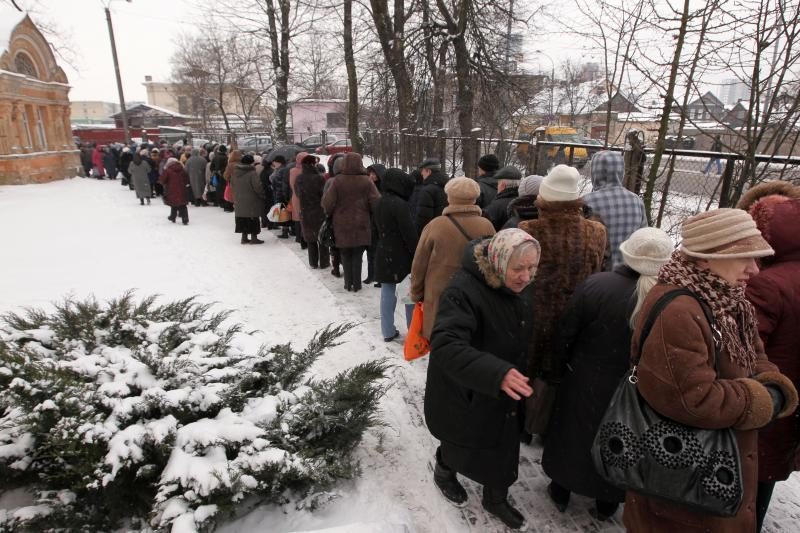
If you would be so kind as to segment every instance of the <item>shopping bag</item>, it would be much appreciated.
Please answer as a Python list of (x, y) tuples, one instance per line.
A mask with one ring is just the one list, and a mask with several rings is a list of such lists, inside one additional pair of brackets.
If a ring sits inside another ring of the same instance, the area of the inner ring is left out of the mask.
[(282, 205), (280, 202), (275, 204), (268, 210), (267, 218), (271, 223), (276, 223), (280, 221), (280, 214), (282, 209)]
[(291, 205), (287, 206), (282, 206), (280, 210), (278, 221), (280, 223), (284, 223), (292, 221), (291, 210)]
[(226, 202), (233, 203), (234, 201), (232, 190), (229, 184), (227, 184), (225, 188), (224, 194), (223, 197)]
[(418, 301), (415, 305), (410, 327), (404, 343), (404, 357), (406, 361), (411, 361), (427, 354), (430, 350), (430, 345), (429, 340), (422, 335), (423, 319), (423, 303)]

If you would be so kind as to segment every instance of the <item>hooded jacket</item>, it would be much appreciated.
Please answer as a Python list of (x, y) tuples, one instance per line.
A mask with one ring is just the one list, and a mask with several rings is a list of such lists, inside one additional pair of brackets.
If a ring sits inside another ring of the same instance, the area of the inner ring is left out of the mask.
[(619, 152), (601, 151), (594, 155), (591, 166), (591, 175), (593, 190), (584, 196), (584, 201), (602, 221), (607, 230), (611, 262), (609, 269), (623, 263), (622, 255), (619, 249), (620, 244), (626, 240), (635, 230), (648, 226), (642, 199), (637, 195), (623, 187), (621, 182), (624, 170), (623, 157)]
[(421, 234), (426, 225), (437, 216), (441, 215), (443, 210), (448, 204), (447, 196), (443, 188), (449, 179), (439, 170), (433, 170), (417, 193), (416, 202), (416, 210), (415, 223), (418, 233)]
[(325, 218), (325, 214), (321, 204), (325, 181), (323, 177), (317, 170), (314, 164), (311, 164), (312, 158), (308, 163), (300, 165), (300, 172), (294, 182), (294, 191), (300, 205), (301, 213), (301, 228), (304, 240), (313, 243), (317, 243), (319, 230)]
[(361, 154), (351, 152), (344, 155), (342, 159), (342, 171), (335, 179), (322, 198), (322, 206), (326, 214), (333, 217), (333, 227), (337, 248), (351, 248), (371, 245), (371, 227), (370, 208), (371, 202), (379, 197), (377, 189), (368, 176), (362, 164)]
[(232, 167), (231, 180), (234, 202), (235, 217), (252, 218), (263, 216), (266, 196), (254, 165), (238, 163)]
[(171, 164), (166, 164), (163, 172), (159, 178), (159, 182), (164, 186), (164, 199), (166, 204), (172, 207), (179, 207), (184, 206), (190, 202), (189, 194), (191, 191), (188, 174), (180, 163), (176, 161)]
[(383, 283), (399, 283), (410, 273), (413, 257), (417, 246), (418, 238), (407, 201), (413, 190), (414, 184), (413, 179), (400, 169), (388, 169), (382, 179), (383, 190), (381, 196), (372, 205), (373, 223), (376, 230), (377, 243), (375, 243), (375, 269), (376, 281)]
[(378, 179), (374, 182), (379, 192), (383, 191), (382, 190), (382, 180), (387, 170), (385, 165), (378, 163), (368, 166), (367, 169), (368, 173), (371, 169), (376, 175)]

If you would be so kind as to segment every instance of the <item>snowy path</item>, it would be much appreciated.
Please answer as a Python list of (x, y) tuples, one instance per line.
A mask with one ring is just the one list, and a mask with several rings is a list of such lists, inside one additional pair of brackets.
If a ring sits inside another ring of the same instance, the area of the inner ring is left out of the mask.
[[(345, 343), (329, 352), (316, 364), (314, 372), (323, 378), (365, 360), (387, 357), (397, 363), (392, 373), (393, 386), (382, 403), (385, 426), (368, 435), (358, 452), (363, 468), (363, 477), (339, 486), (336, 500), (313, 513), (292, 508), (260, 507), (220, 528), (225, 533), (244, 531), (290, 532), (341, 526), (343, 531), (354, 533), (353, 521), (368, 524), (357, 532), (500, 532), (505, 530), (482, 510), (477, 485), (466, 483), (471, 498), (468, 507), (459, 510), (447, 504), (432, 484), (430, 463), (436, 444), (424, 426), (422, 406), (427, 360), (404, 363), (401, 343), (383, 343), (379, 326), (379, 290), (368, 286), (358, 293), (346, 293), (328, 271), (308, 269), (305, 253), (292, 241), (280, 241), (268, 232), (263, 233), (264, 246), (242, 246), (233, 232), (233, 216), (215, 208), (190, 208), (190, 225), (186, 227), (166, 221), (167, 208), (159, 202), (141, 208), (131, 192), (114, 182), (75, 179), (43, 185), (0, 187), (0, 224), (6, 228), (0, 272), (0, 313), (26, 306), (44, 306), (68, 293), (81, 297), (92, 293), (102, 300), (134, 287), (142, 294), (158, 293), (167, 298), (180, 298), (195, 294), (235, 311), (233, 318), (263, 332), (267, 344), (291, 341), (302, 347), (316, 330), (331, 322), (355, 321), (360, 325), (344, 338)], [(541, 448), (524, 446), (519, 480), (511, 489), (512, 498), (531, 523), (528, 531), (622, 531), (619, 520), (600, 524), (589, 516), (590, 500), (575, 496), (566, 514), (559, 514), (543, 494), (547, 481), (540, 467)], [(800, 480), (796, 474), (788, 483), (779, 483), (767, 521), (767, 532), (793, 531), (800, 522)], [(402, 330), (403, 321), (398, 312), (397, 325)]]

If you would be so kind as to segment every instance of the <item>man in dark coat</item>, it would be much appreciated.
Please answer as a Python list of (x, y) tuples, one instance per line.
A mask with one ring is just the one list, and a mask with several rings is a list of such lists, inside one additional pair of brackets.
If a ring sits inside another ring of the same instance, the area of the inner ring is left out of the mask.
[[(375, 245), (377, 241), (377, 236), (373, 234), (372, 244), (367, 249), (367, 263), (368, 267), (367, 274), (367, 278), (362, 282), (366, 284), (372, 283), (375, 279), (374, 265), (375, 257)], [(382, 189), (382, 179), (386, 172), (386, 168), (383, 164), (377, 163), (367, 167), (367, 171), (370, 178), (380, 193)], [(380, 282), (377, 282), (374, 287), (379, 287), (381, 286)], [(375, 227), (373, 223), (373, 230)]]
[(498, 192), (498, 181), (499, 179), (496, 175), (500, 166), (499, 160), (495, 154), (484, 154), (478, 161), (478, 173), (477, 180), (481, 189), (481, 194), (478, 199), (477, 204), (483, 209), (487, 207), (494, 199)]
[[(394, 315), (397, 301), (396, 286), (409, 275), (418, 238), (407, 202), (415, 185), (411, 177), (400, 169), (394, 168), (385, 172), (382, 183), (383, 189), (381, 197), (373, 203), (372, 209), (375, 243), (375, 278), (381, 285), (381, 329), (385, 341), (391, 341), (399, 335), (394, 324)], [(409, 309), (414, 306), (407, 306), (407, 322), (410, 322)]]
[(183, 225), (188, 225), (189, 221), (187, 204), (189, 203), (191, 189), (188, 175), (181, 164), (174, 158), (169, 158), (165, 165), (163, 174), (159, 178), (159, 182), (164, 186), (164, 201), (171, 208), (168, 219), (175, 224), (177, 215), (182, 218)]
[(84, 144), (80, 150), (80, 158), (81, 164), (85, 172), (85, 177), (90, 177), (92, 168), (92, 156), (93, 148), (88, 144)]
[(499, 170), (495, 175), (497, 182), (497, 194), (493, 200), (488, 205), (483, 208), (483, 215), (491, 221), (497, 232), (505, 225), (508, 218), (507, 209), (510, 202), (514, 199), (518, 197), (518, 189), (519, 183), (522, 177), (520, 171), (516, 168), (512, 166), (507, 166)]
[[(270, 178), (272, 183), (275, 202), (289, 206), (291, 201), (290, 172), (295, 166), (295, 162), (293, 161), (277, 168)], [(291, 220), (281, 223), (281, 234), (277, 237), (283, 239), (288, 239), (293, 230), (293, 224)]]
[(119, 159), (119, 170), (123, 175), (122, 185), (129, 185), (132, 190), (133, 188), (131, 181), (131, 175), (128, 170), (133, 158), (133, 155), (130, 148), (126, 146), (127, 147), (123, 147)]
[(434, 218), (441, 215), (442, 211), (447, 205), (447, 196), (443, 188), (449, 179), (442, 173), (440, 161), (436, 159), (426, 159), (418, 167), (423, 179), (423, 185), (418, 192), (417, 197), (415, 224), (417, 229), (417, 233), (421, 234), (425, 226)]
[[(490, 238), (472, 242), (465, 250), (461, 270), (456, 273), (441, 296), (432, 337), (425, 395), (425, 416), (429, 431), (442, 442), (436, 454), (434, 481), (447, 499), (457, 505), (465, 504), (468, 496), (454, 474), (461, 474), (483, 485), (483, 507), (514, 529), (524, 525), (524, 518), (506, 500), (508, 489), (518, 476), (521, 399), (532, 394), (525, 375), (525, 347), (532, 332), (529, 321), (532, 310), (532, 275), (538, 261), (538, 243), (518, 229), (508, 229)], [(527, 279), (509, 283), (509, 274), (518, 271)], [(521, 386), (505, 387), (517, 377)], [(498, 249), (492, 250), (494, 242), (500, 242)], [(504, 261), (506, 266), (499, 268), (495, 264)]]
[(111, 146), (107, 146), (104, 148), (103, 159), (103, 164), (105, 168), (107, 177), (113, 180), (117, 178), (117, 165), (118, 157), (117, 152), (115, 147)]

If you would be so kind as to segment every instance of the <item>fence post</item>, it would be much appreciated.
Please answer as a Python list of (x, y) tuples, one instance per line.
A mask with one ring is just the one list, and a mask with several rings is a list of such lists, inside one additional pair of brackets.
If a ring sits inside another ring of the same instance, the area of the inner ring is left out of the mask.
[(418, 164), (422, 160), (428, 157), (428, 152), (426, 149), (426, 144), (427, 136), (424, 129), (418, 128), (416, 132), (416, 140), (415, 144), (416, 148), (416, 156), (413, 163)]
[(436, 154), (440, 161), (443, 166), (443, 170), (446, 174), (446, 162), (447, 158), (446, 149), (446, 141), (445, 137), (447, 130), (443, 128), (436, 131), (436, 137), (437, 135), (436, 144)]
[(525, 163), (526, 175), (531, 175), (535, 174), (537, 155), (537, 145), (528, 140), (527, 145)]
[(465, 146), (462, 149), (462, 156), (463, 158), (462, 167), (465, 176), (475, 179), (477, 170), (477, 162), (480, 156), (480, 150), (482, 130), (481, 128), (473, 128), (471, 132), (469, 132), (469, 137), (464, 139)]
[(735, 165), (734, 159), (730, 157), (726, 159), (726, 164), (723, 172), (719, 204), (719, 208), (730, 207), (730, 199), (733, 180), (733, 173)]

